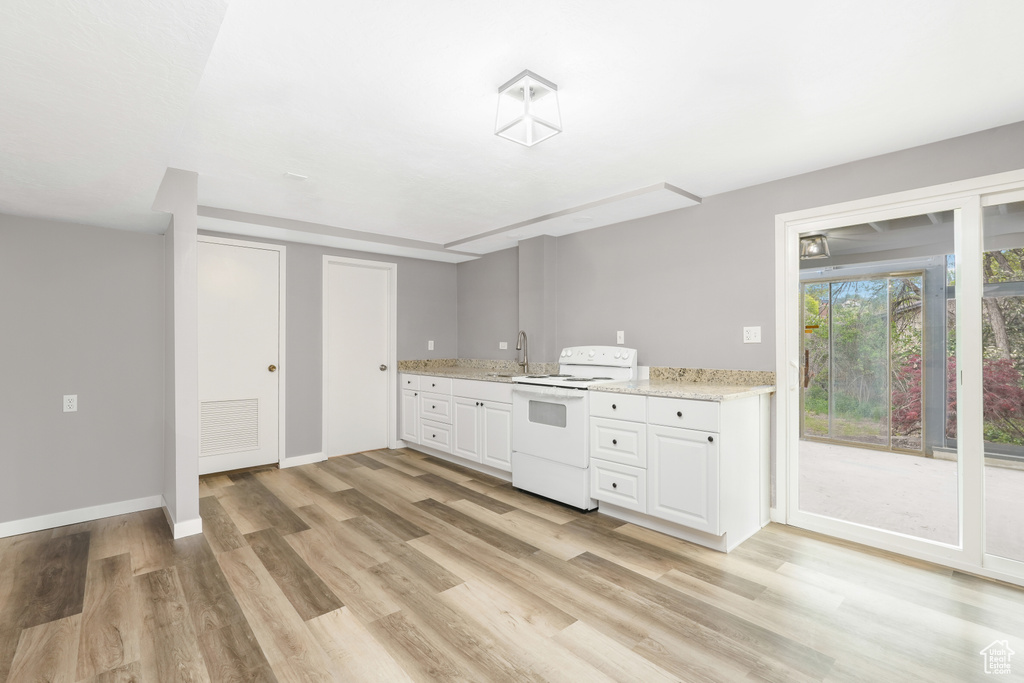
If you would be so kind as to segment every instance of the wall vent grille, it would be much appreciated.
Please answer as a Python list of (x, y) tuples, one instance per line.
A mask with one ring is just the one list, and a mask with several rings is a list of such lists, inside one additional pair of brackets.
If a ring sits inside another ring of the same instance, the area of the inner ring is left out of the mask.
[(200, 456), (255, 450), (259, 448), (259, 414), (258, 399), (250, 399), (202, 402), (201, 408)]

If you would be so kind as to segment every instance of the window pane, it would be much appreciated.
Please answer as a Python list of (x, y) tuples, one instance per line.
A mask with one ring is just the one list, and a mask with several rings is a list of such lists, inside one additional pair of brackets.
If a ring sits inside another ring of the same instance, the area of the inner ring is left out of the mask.
[(829, 326), (830, 284), (826, 283), (808, 283), (804, 288), (803, 374), (804, 380), (802, 425), (804, 435), (824, 437), (829, 436)]
[(1024, 486), (1024, 202), (987, 207), (984, 214), (984, 242), (983, 269), (984, 280), (982, 329), (983, 349), (982, 367), (985, 458), (986, 551), (1007, 558), (1024, 561)]
[(918, 451), (922, 450), (924, 417), (923, 403), (923, 274), (911, 277), (893, 278), (889, 280), (891, 391), (892, 408), (891, 421), (892, 448), (896, 449)]
[(857, 281), (837, 282), (832, 284), (832, 388), (833, 402), (832, 433), (835, 438), (845, 441), (888, 446), (889, 423), (888, 370), (888, 279), (872, 279)]

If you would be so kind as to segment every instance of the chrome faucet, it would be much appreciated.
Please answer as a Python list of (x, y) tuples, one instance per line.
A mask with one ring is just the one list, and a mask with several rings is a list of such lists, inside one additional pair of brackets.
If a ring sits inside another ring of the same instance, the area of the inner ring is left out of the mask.
[(518, 361), (518, 352), (517, 355), (517, 363), (522, 369), (525, 374), (529, 374), (528, 361), (528, 345), (526, 331), (520, 330), (518, 336), (515, 350), (523, 352), (522, 361)]

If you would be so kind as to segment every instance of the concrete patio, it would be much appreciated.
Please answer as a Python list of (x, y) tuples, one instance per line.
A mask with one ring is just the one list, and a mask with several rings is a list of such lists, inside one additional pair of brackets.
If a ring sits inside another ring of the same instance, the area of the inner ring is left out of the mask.
[[(809, 441), (800, 441), (800, 508), (805, 511), (878, 528), (951, 544), (958, 544), (957, 503), (957, 463), (953, 461)], [(997, 466), (989, 458), (985, 473), (986, 499), (986, 548), (989, 553), (1024, 562), (1024, 470)]]

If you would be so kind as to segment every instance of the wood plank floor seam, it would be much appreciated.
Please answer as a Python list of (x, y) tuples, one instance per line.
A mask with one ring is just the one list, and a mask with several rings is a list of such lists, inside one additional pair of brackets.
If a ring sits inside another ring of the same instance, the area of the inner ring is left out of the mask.
[[(500, 479), (410, 450), (379, 449), (289, 469), (263, 468), (202, 477), (199, 486), (203, 534), (174, 541), (159, 509), (0, 539), (0, 682), (231, 681), (466, 682), (736, 681), (818, 682), (987, 680), (980, 652), (992, 642), (1005, 639), (1015, 652), (1024, 652), (1024, 590), (789, 527), (770, 525), (726, 556), (595, 512), (585, 513), (517, 490)], [(999, 680), (1024, 680), (1024, 654), (1013, 672)]]

